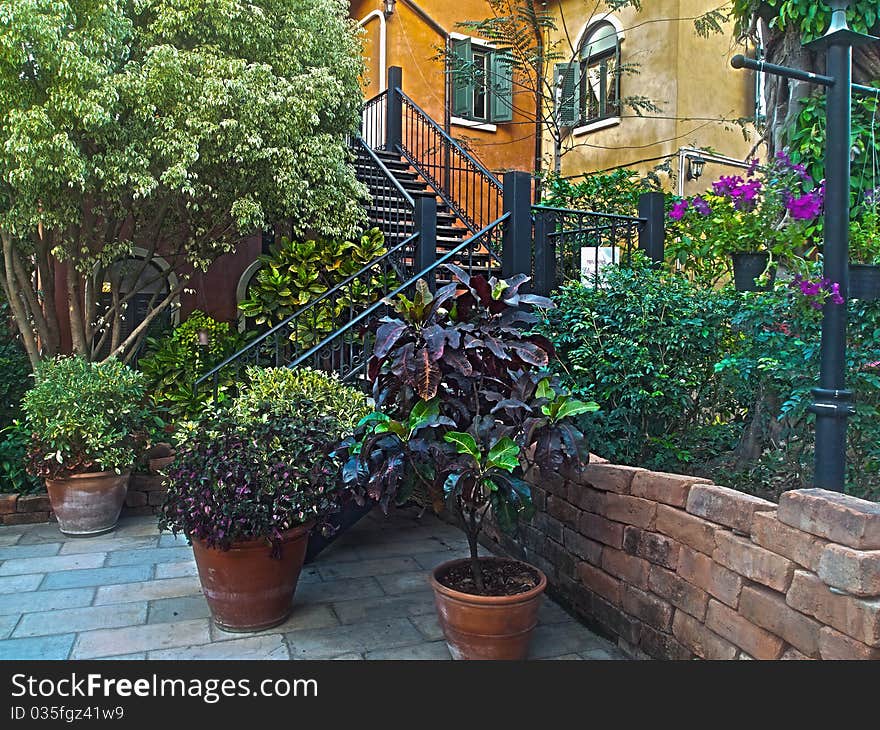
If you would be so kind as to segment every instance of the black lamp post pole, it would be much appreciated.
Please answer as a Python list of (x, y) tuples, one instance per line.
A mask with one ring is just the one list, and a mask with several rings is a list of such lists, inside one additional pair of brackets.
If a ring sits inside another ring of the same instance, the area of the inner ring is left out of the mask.
[(828, 87), (826, 101), (825, 214), (824, 227), (823, 274), (829, 280), (839, 283), (843, 304), (825, 303), (823, 310), (819, 387), (812, 389), (814, 400), (809, 409), (816, 415), (815, 473), (814, 486), (834, 491), (844, 492), (846, 468), (846, 441), (847, 419), (853, 412), (851, 391), (846, 389), (846, 344), (848, 277), (848, 241), (849, 225), (851, 105), (853, 90), (862, 93), (876, 93), (875, 89), (852, 84), (852, 48), (854, 44), (877, 40), (849, 30), (845, 16), (850, 0), (830, 0), (832, 16), (827, 33), (807, 47), (826, 51), (826, 76), (736, 56), (730, 62), (736, 68), (747, 68), (790, 78), (809, 81)]

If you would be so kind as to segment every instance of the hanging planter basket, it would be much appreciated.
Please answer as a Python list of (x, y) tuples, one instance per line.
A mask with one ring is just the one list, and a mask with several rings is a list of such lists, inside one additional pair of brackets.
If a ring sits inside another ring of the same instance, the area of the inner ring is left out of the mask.
[(849, 264), (849, 297), (866, 301), (874, 301), (880, 299), (880, 266), (865, 264)]
[(739, 252), (732, 254), (735, 289), (740, 292), (751, 291), (767, 291), (772, 290), (776, 275), (776, 269), (775, 265), (770, 271), (767, 283), (759, 286), (754, 280), (762, 275), (767, 268), (770, 253)]

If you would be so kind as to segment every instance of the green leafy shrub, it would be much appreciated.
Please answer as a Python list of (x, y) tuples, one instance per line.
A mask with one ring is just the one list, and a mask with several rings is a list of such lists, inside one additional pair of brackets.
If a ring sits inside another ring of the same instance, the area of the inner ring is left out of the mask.
[(546, 206), (609, 213), (632, 216), (638, 215), (638, 200), (642, 193), (661, 190), (660, 180), (654, 172), (642, 177), (629, 169), (620, 169), (611, 172), (590, 174), (576, 181), (551, 175), (544, 181), (542, 204)]
[(728, 294), (698, 287), (687, 280), (651, 267), (643, 258), (637, 258), (632, 268), (606, 267), (598, 289), (572, 283), (554, 294), (556, 308), (549, 310), (540, 329), (554, 344), (560, 362), (555, 366), (564, 384), (581, 397), (598, 402), (601, 410), (582, 419), (584, 431), (595, 453), (620, 463), (664, 468), (673, 463), (686, 463), (705, 457), (692, 451), (719, 440), (718, 432), (706, 438), (717, 418), (721, 396), (714, 370), (719, 354), (728, 350), (732, 339), (730, 325), (731, 300)]
[[(244, 346), (248, 338), (228, 323), (218, 321), (199, 310), (194, 310), (185, 321), (173, 329), (172, 333), (160, 338), (148, 338), (144, 357), (140, 358), (138, 364), (146, 379), (147, 387), (158, 407), (175, 419), (193, 417), (214, 400), (212, 388), (204, 387), (197, 393), (192, 392), (195, 380)], [(221, 378), (218, 390), (218, 399), (226, 399), (228, 388), (236, 381), (240, 371), (234, 367), (229, 367), (220, 372)], [(199, 330), (207, 331), (208, 345), (199, 345)]]
[(0, 375), (0, 430), (21, 416), (21, 400), (25, 392), (32, 383), (30, 363), (18, 339), (13, 333), (9, 312), (9, 306), (0, 293)]
[(353, 432), (358, 422), (371, 411), (367, 398), (361, 391), (345, 384), (334, 374), (306, 368), (265, 368), (249, 367), (246, 372), (247, 382), (234, 402), (233, 410), (243, 420), (250, 420), (254, 414), (267, 412), (277, 415), (293, 413), (304, 419), (326, 418), (335, 423), (333, 435), (341, 439)]
[(42, 485), (36, 477), (28, 473), (26, 468), (29, 439), (29, 433), (24, 421), (16, 420), (0, 430), (0, 493), (8, 493), (29, 494), (41, 491)]
[[(259, 325), (274, 326), (307, 304), (354, 274), (387, 251), (383, 233), (374, 227), (356, 242), (327, 239), (295, 241), (285, 238), (273, 246), (270, 253), (260, 257), (261, 265), (249, 288), (249, 298), (239, 304), (242, 313)], [(377, 300), (383, 292), (394, 287), (394, 275), (384, 275), (379, 269), (367, 283), (360, 278), (350, 283), (339, 296), (329, 297), (314, 308), (304, 320), (302, 326), (294, 329), (289, 336), (302, 346), (310, 346), (331, 332), (342, 320), (343, 313), (352, 307), (356, 310)]]
[(143, 375), (114, 359), (97, 364), (76, 356), (42, 361), (35, 374), (36, 385), (25, 394), (23, 402), (27, 426), (32, 435), (28, 451), (30, 473), (40, 477), (61, 478), (79, 473), (102, 471), (127, 471), (135, 464), (138, 447), (145, 439), (145, 429), (152, 416), (148, 408)]

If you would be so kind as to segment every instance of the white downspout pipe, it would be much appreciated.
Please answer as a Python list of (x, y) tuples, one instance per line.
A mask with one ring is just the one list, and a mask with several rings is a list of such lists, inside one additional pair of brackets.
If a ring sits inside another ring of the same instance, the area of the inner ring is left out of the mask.
[(387, 86), (386, 51), (386, 20), (383, 12), (379, 10), (373, 10), (357, 23), (358, 27), (365, 27), (368, 22), (373, 18), (377, 18), (380, 24), (379, 33), (379, 91), (380, 93), (386, 90)]

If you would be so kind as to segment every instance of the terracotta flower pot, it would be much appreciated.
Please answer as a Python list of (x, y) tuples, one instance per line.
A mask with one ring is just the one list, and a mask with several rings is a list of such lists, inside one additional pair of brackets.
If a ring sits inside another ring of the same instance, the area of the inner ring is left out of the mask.
[(51, 506), (57, 518), (60, 530), (63, 534), (75, 536), (90, 536), (105, 533), (114, 529), (117, 523), (127, 492), (130, 472), (120, 474), (111, 471), (105, 472), (77, 474), (63, 479), (45, 479)]
[(261, 539), (237, 542), (227, 551), (209, 547), (196, 538), (192, 539), (193, 550), (202, 587), (215, 623), (224, 630), (235, 632), (257, 631), (277, 625), (285, 621), (291, 612), (294, 593), (303, 564), (309, 535), (313, 522), (282, 532), (281, 557), (271, 557), (272, 547), (268, 539)]
[[(539, 584), (527, 592), (510, 596), (483, 596), (465, 593), (446, 587), (437, 578), (453, 566), (469, 562), (467, 558), (446, 562), (435, 568), (430, 577), (439, 618), (449, 649), (454, 659), (493, 660), (522, 660), (527, 656), (531, 634), (537, 622), (537, 615), (542, 595), (547, 585), (547, 579), (543, 572), (533, 566), (527, 566), (539, 575)], [(503, 558), (484, 558), (480, 562), (503, 561), (518, 563), (519, 561)]]

